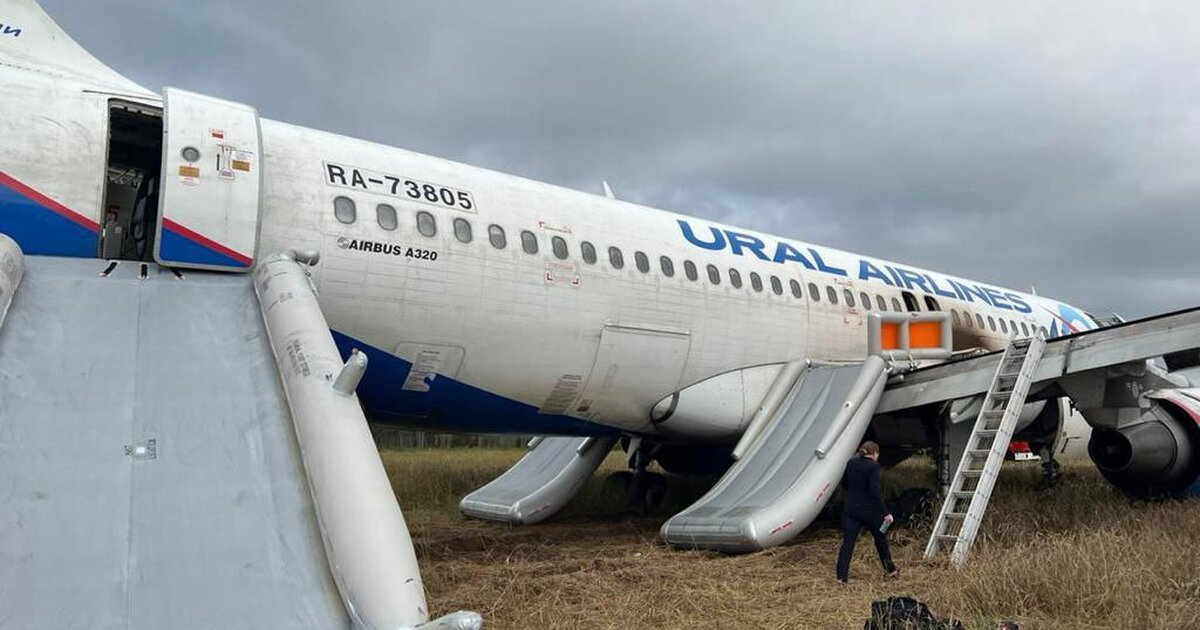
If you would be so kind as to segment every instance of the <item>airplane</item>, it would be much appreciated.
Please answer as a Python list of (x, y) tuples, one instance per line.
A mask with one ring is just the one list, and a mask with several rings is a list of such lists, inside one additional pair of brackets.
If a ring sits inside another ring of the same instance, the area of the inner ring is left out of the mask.
[[(949, 333), (938, 360), (893, 359), (865, 382), (857, 371), (813, 400), (835, 399), (866, 382), (853, 407), (866, 410), (828, 435), (879, 442), (891, 463), (930, 449), (948, 486), (974, 424), (1003, 393), (989, 390), (995, 372), (1019, 341), (1043, 340), (1057, 371), (1032, 373), (1014, 410), (1011, 439), (1026, 442), (1046, 459), (1089, 455), (1110, 482), (1133, 497), (1184, 496), (1200, 492), (1200, 348), (1190, 310), (1134, 322), (1106, 323), (1063, 300), (622, 201), (610, 194), (594, 195), (259, 116), (252, 106), (173, 88), (156, 93), (129, 80), (79, 47), (33, 0), (2, 0), (0, 6), (0, 132), (0, 229), (29, 257), (60, 257), (143, 264), (190, 273), (248, 274), (279, 251), (303, 252), (321, 309), (343, 358), (360, 351), (370, 362), (356, 393), (370, 421), (429, 430), (539, 436), (520, 475), (514, 467), (504, 488), (556, 495), (545, 507), (463, 505), (467, 514), (517, 523), (536, 523), (563, 505), (614, 444), (626, 449), (639, 491), (666, 482), (645, 470), (653, 462), (671, 474), (728, 474), (770, 448), (764, 436), (804, 398), (799, 383), (817, 368), (860, 366), (873, 355), (870, 330), (932, 322)], [(777, 448), (809, 448), (818, 442), (796, 433)], [(845, 459), (832, 456), (820, 479), (834, 479)], [(828, 426), (808, 418), (814, 436)]]

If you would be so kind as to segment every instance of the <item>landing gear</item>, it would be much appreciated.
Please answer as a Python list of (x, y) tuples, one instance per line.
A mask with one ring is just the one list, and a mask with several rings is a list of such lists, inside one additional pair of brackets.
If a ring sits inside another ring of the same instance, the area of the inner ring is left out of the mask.
[(667, 486), (667, 479), (663, 474), (647, 472), (647, 468), (652, 461), (658, 445), (649, 444), (639, 439), (633, 439), (629, 448), (630, 457), (628, 466), (632, 469), (628, 486), (627, 507), (631, 513), (642, 515), (653, 511), (661, 505), (666, 494)]
[(1048, 446), (1042, 446), (1039, 450), (1042, 462), (1042, 478), (1037, 487), (1040, 490), (1047, 490), (1055, 488), (1058, 482), (1060, 475), (1060, 465), (1054, 458), (1052, 447)]
[(626, 470), (610, 472), (605, 478), (603, 482), (603, 491), (606, 495), (615, 495), (619, 494), (623, 496), (627, 495), (633, 476), (633, 472)]
[(657, 511), (663, 505), (668, 489), (668, 482), (665, 475), (653, 472), (643, 472), (640, 477), (636, 473), (629, 471), (620, 471), (611, 474), (605, 482), (613, 487), (622, 487), (627, 497), (627, 511), (632, 514), (643, 515)]
[(668, 490), (668, 481), (666, 476), (660, 473), (646, 473), (646, 481), (641, 504), (647, 512), (655, 512), (664, 505), (665, 500)]
[(603, 483), (603, 491), (606, 496), (614, 498), (618, 496), (626, 497), (627, 512), (634, 514), (641, 515), (657, 511), (663, 505), (669, 486), (666, 475), (653, 472), (645, 472), (637, 488), (633, 484), (634, 475), (633, 471), (615, 471), (607, 476)]

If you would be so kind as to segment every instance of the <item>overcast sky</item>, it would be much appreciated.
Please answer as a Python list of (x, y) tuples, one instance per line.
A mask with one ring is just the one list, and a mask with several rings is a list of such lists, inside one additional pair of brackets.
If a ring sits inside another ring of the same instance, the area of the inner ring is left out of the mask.
[(607, 179), (624, 199), (1018, 288), (1058, 297), (1099, 314), (1138, 316), (1200, 304), (1200, 4), (1107, 2), (1004, 3), (990, 2), (646, 2), (343, 0), (337, 3), (284, 0), (41, 0), (48, 12), (94, 55), (152, 90), (168, 84), (256, 105), (265, 117), (334, 131), (593, 192)]

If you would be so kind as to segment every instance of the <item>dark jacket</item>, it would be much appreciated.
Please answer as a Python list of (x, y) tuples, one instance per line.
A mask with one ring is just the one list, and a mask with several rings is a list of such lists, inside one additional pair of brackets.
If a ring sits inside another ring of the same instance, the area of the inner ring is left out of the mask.
[(868, 522), (882, 519), (887, 512), (881, 489), (881, 465), (867, 457), (855, 456), (847, 464), (841, 485), (845, 493), (844, 511)]

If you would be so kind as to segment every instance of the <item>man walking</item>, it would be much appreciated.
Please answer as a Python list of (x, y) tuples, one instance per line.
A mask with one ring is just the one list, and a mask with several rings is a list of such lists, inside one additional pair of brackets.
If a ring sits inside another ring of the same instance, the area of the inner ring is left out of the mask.
[(838, 583), (847, 584), (850, 563), (856, 541), (861, 529), (866, 528), (871, 534), (884, 571), (887, 577), (895, 577), (900, 572), (892, 560), (886, 535), (880, 528), (885, 524), (891, 525), (893, 518), (888, 512), (882, 496), (881, 483), (881, 467), (878, 462), (879, 445), (871, 441), (866, 441), (860, 447), (855, 457), (848, 461), (841, 484), (845, 494), (842, 521), (843, 540), (838, 556), (836, 568)]

